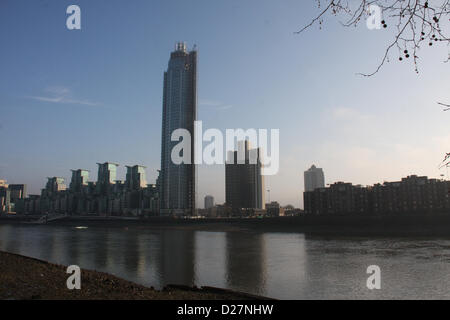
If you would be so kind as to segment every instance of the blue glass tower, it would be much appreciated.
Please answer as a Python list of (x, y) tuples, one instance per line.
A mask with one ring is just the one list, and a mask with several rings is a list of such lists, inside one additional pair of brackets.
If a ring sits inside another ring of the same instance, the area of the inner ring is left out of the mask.
[[(160, 184), (160, 202), (161, 214), (189, 215), (193, 215), (195, 211), (195, 202), (196, 188), (195, 184), (196, 176), (194, 160), (194, 122), (197, 116), (197, 53), (195, 50), (188, 52), (185, 43), (177, 43), (175, 50), (171, 54), (167, 70), (164, 75), (162, 130), (161, 159)], [(182, 128), (188, 130), (191, 136), (191, 155), (192, 159), (190, 164), (174, 164), (171, 159), (171, 150), (179, 141), (171, 142), (171, 135), (173, 131)]]

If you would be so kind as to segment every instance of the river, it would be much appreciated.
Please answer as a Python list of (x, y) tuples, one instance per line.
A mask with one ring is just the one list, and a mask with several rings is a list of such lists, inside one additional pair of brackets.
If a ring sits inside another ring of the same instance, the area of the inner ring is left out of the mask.
[[(0, 225), (0, 250), (15, 253), (65, 265), (78, 265), (83, 268), (106, 272), (146, 286), (160, 288), (167, 284), (205, 285), (226, 288), (281, 299), (450, 299), (450, 239), (438, 238), (417, 239), (397, 238), (309, 237), (299, 233), (280, 233), (248, 231), (211, 232), (169, 228), (158, 229), (145, 227), (96, 227), (80, 228), (69, 226), (39, 225)], [(368, 276), (367, 267), (371, 265), (378, 265), (381, 271), (381, 289), (368, 290), (366, 283)]]

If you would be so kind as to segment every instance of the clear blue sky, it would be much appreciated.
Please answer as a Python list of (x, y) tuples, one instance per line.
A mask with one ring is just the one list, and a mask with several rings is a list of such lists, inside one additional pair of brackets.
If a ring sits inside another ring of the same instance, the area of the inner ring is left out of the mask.
[[(327, 18), (322, 31), (315, 27), (300, 35), (292, 33), (308, 22), (317, 9), (313, 1), (281, 0), (233, 0), (97, 1), (55, 0), (49, 1), (1, 0), (0, 6), (0, 177), (11, 183), (27, 183), (31, 193), (39, 193), (48, 176), (63, 176), (70, 183), (70, 169), (91, 169), (90, 179), (95, 182), (97, 175), (96, 162), (111, 161), (124, 165), (146, 164), (149, 183), (154, 183), (159, 167), (163, 74), (176, 41), (186, 41), (189, 47), (196, 43), (199, 51), (199, 117), (205, 128), (280, 128), (280, 173), (265, 180), (272, 199), (302, 207), (303, 172), (314, 163), (324, 169), (326, 182), (345, 181), (361, 184), (371, 184), (385, 180), (395, 180), (412, 173), (437, 177), (442, 173), (436, 167), (446, 151), (450, 151), (449, 116), (435, 102), (450, 102), (450, 64), (443, 63), (449, 50), (443, 45), (423, 48), (419, 75), (415, 74), (411, 61), (398, 62), (395, 51), (391, 60), (374, 78), (361, 78), (354, 73), (373, 71), (392, 36), (389, 30), (369, 31), (363, 22), (358, 28), (342, 28), (335, 17)], [(213, 194), (218, 202), (224, 202), (224, 167), (215, 166), (199, 168), (199, 200), (202, 205), (205, 193)], [(82, 30), (69, 31), (66, 27), (66, 9), (71, 3), (81, 6)], [(125, 179), (123, 166), (117, 178)]]

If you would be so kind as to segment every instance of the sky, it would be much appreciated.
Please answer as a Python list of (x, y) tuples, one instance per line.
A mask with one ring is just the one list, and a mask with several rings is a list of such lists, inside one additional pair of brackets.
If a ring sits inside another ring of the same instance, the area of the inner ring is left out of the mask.
[[(373, 77), (358, 76), (357, 72), (371, 72), (376, 68), (393, 34), (391, 29), (369, 30), (364, 23), (352, 28), (341, 27), (339, 18), (327, 16), (321, 30), (316, 25), (300, 34), (293, 33), (309, 22), (318, 11), (314, 1), (284, 0), (146, 0), (47, 1), (1, 0), (0, 6), (0, 179), (7, 179), (9, 183), (26, 183), (30, 194), (39, 194), (49, 176), (62, 176), (69, 185), (72, 169), (89, 169), (91, 182), (97, 179), (97, 162), (109, 161), (119, 163), (118, 179), (125, 180), (125, 165), (145, 164), (148, 183), (154, 183), (160, 163), (163, 74), (176, 41), (185, 41), (190, 49), (196, 43), (198, 51), (198, 119), (203, 121), (204, 129), (264, 128), (280, 130), (280, 169), (277, 175), (265, 177), (266, 189), (270, 189), (270, 200), (303, 208), (303, 172), (313, 164), (324, 169), (326, 184), (342, 181), (365, 185), (386, 181), (394, 181), (411, 174), (439, 177), (447, 171), (437, 169), (446, 152), (450, 151), (450, 113), (444, 112), (437, 102), (450, 103), (450, 63), (443, 63), (449, 54), (446, 44), (423, 47), (420, 52), (419, 74), (415, 73), (411, 60), (399, 62), (397, 52), (392, 52), (390, 61)], [(198, 201), (201, 208), (205, 194), (213, 195), (217, 204), (225, 201), (224, 165), (204, 166), (198, 172)], [(68, 30), (66, 9), (71, 3), (81, 7), (81, 30)]]

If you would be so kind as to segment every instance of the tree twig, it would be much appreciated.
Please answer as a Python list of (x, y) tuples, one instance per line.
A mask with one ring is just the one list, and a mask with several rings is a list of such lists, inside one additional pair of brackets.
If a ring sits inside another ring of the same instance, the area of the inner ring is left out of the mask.
[[(409, 58), (413, 59), (415, 71), (418, 72), (418, 49), (427, 42), (429, 47), (436, 43), (443, 42), (450, 46), (450, 38), (442, 31), (441, 20), (448, 24), (448, 18), (450, 15), (450, 0), (359, 0), (355, 6), (351, 6), (348, 0), (328, 0), (326, 5), (314, 19), (308, 24), (294, 33), (299, 34), (317, 23), (322, 24), (323, 18), (328, 12), (336, 16), (341, 15), (345, 15), (349, 18), (342, 25), (346, 27), (355, 26), (362, 21), (364, 17), (370, 17), (369, 8), (374, 5), (379, 7), (384, 17), (382, 21), (382, 25), (385, 29), (392, 23), (396, 30), (393, 41), (388, 45), (382, 58), (376, 69), (370, 73), (357, 73), (360, 75), (369, 77), (379, 72), (383, 65), (388, 61), (391, 50), (396, 46), (399, 53), (399, 62)], [(316, 0), (318, 8), (321, 8), (321, 0)], [(449, 51), (445, 62), (449, 61), (450, 57)]]

